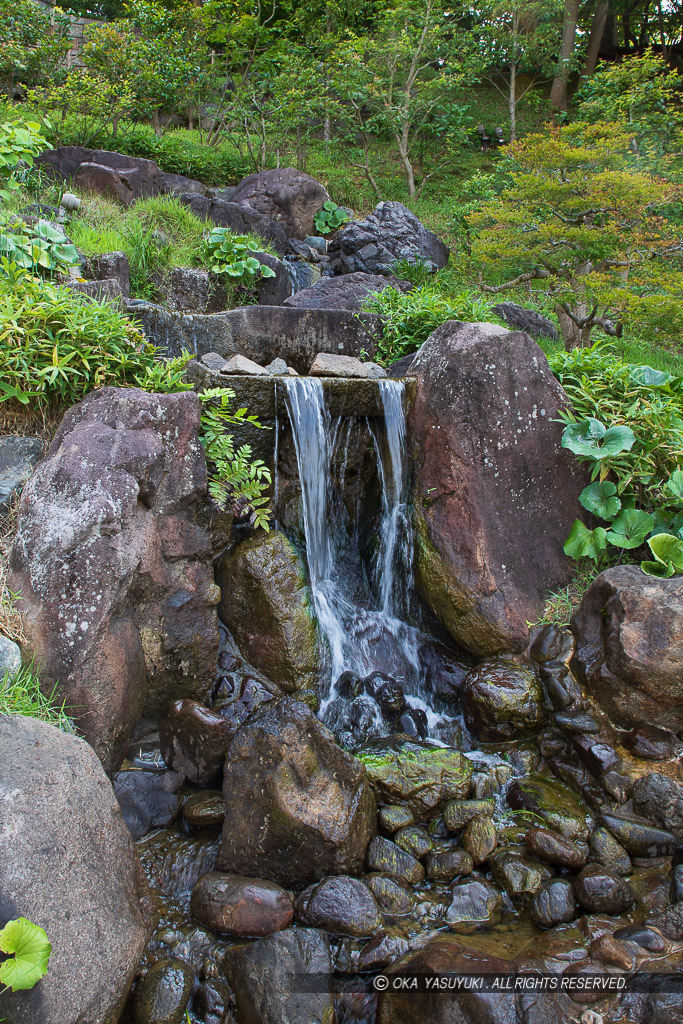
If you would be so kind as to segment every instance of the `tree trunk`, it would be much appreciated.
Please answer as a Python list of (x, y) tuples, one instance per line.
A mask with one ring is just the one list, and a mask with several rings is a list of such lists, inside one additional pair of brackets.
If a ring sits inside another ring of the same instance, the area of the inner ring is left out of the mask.
[(580, 0), (565, 0), (565, 8), (562, 37), (557, 71), (551, 87), (550, 100), (550, 106), (559, 111), (567, 110), (567, 84), (569, 76), (572, 57), (575, 45), (579, 6)]
[(585, 63), (583, 73), (584, 77), (589, 77), (594, 73), (597, 63), (609, 11), (609, 0), (601, 0), (594, 13), (590, 34), (587, 46)]
[(508, 105), (509, 109), (510, 133), (510, 142), (516, 141), (516, 107), (517, 103), (516, 98), (516, 63), (513, 59), (510, 64)]
[(408, 187), (408, 192), (410, 199), (414, 196), (416, 189), (414, 175), (414, 171), (409, 154), (409, 140), (408, 133), (409, 129), (407, 124), (404, 124), (401, 135), (397, 137), (397, 142), (400, 158), (405, 170)]

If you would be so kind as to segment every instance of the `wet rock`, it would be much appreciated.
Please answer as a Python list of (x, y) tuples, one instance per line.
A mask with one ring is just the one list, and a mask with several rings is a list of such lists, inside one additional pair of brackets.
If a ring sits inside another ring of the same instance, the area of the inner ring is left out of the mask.
[(493, 312), (502, 319), (511, 328), (524, 331), (532, 337), (537, 339), (542, 338), (549, 338), (556, 341), (559, 335), (553, 323), (534, 310), (528, 309), (512, 302), (503, 302), (493, 306)]
[(162, 960), (154, 964), (148, 971), (140, 985), (136, 994), (134, 1004), (134, 1024), (182, 1024), (185, 1018), (185, 1009), (192, 993), (194, 982), (194, 971), (181, 960)]
[(563, 663), (550, 662), (540, 667), (540, 675), (543, 686), (553, 706), (561, 711), (569, 708), (582, 698), (583, 694), (579, 683), (574, 679), (568, 666)]
[(9, 510), (13, 497), (20, 492), (25, 483), (29, 480), (44, 450), (44, 442), (40, 437), (34, 437), (9, 435), (0, 437), (0, 515), (5, 513)]
[(652, 760), (662, 760), (670, 758), (680, 745), (675, 734), (668, 730), (645, 723), (643, 723), (624, 736), (623, 743), (635, 757)]
[[(253, 712), (266, 703), (283, 694), (279, 688), (269, 682), (267, 688), (264, 682), (249, 675), (245, 677), (240, 671), (220, 677), (212, 708), (230, 727), (233, 733), (242, 725)], [(307, 703), (304, 699), (306, 691), (298, 691), (297, 697)]]
[(399, 805), (386, 805), (379, 808), (378, 817), (380, 827), (391, 834), (414, 824), (414, 817), (411, 811), (406, 807)]
[(236, 732), (227, 751), (223, 788), (227, 809), (217, 869), (242, 873), (255, 873), (293, 887), (302, 887), (329, 874), (357, 874), (363, 866), (367, 846), (376, 829), (376, 805), (362, 763), (340, 749), (329, 732), (304, 704), (288, 698), (264, 705)]
[(187, 798), (183, 806), (183, 816), (187, 824), (196, 828), (208, 828), (222, 825), (225, 815), (225, 802), (221, 791), (206, 791), (208, 792), (194, 794)]
[(652, 952), (661, 952), (667, 948), (668, 944), (658, 929), (644, 925), (629, 925), (618, 929), (613, 933), (615, 939), (625, 941), (633, 942), (645, 949)]
[(337, 934), (348, 935), (359, 938), (371, 936), (383, 924), (378, 903), (370, 889), (359, 880), (345, 876), (335, 876), (324, 879), (302, 893), (297, 900), (295, 905), (297, 920), (303, 924)]
[(402, 917), (411, 913), (414, 906), (414, 900), (411, 890), (399, 880), (383, 874), (369, 874), (365, 879), (367, 886), (375, 897), (382, 911), (390, 917)]
[(444, 809), (444, 820), (447, 828), (451, 831), (457, 831), (467, 825), (469, 821), (480, 815), (492, 816), (495, 810), (495, 803), (493, 799), (487, 798), (476, 800), (454, 800), (447, 803)]
[(250, 175), (239, 182), (232, 196), (231, 203), (245, 204), (262, 215), (274, 221), (283, 228), (287, 236), (302, 240), (314, 231), (314, 216), (330, 198), (324, 186), (307, 174), (292, 168), (277, 168)]
[(676, 838), (671, 832), (651, 826), (646, 823), (619, 815), (603, 812), (600, 817), (603, 825), (617, 840), (631, 856), (647, 858), (669, 856), (673, 853), (676, 845)]
[(428, 857), (426, 866), (427, 876), (431, 881), (444, 882), (449, 882), (456, 878), (471, 874), (474, 867), (474, 862), (471, 854), (464, 850), (456, 849), (434, 852)]
[(683, 903), (680, 902), (666, 908), (657, 918), (657, 924), (663, 935), (672, 940), (679, 941), (683, 939)]
[(607, 794), (613, 798), (618, 804), (625, 804), (631, 795), (633, 786), (633, 781), (629, 776), (615, 770), (610, 770), (602, 775), (600, 779), (600, 783)]
[(478, 739), (486, 742), (516, 738), (542, 725), (545, 713), (541, 686), (533, 671), (512, 660), (499, 658), (487, 661), (474, 668), (465, 678), (462, 685), (462, 706), (467, 727)]
[(600, 728), (599, 724), (591, 714), (580, 710), (554, 714), (554, 720), (558, 727), (569, 733), (592, 734), (599, 732)]
[(587, 863), (587, 853), (562, 835), (546, 829), (538, 828), (532, 828), (525, 834), (524, 841), (531, 854), (539, 859), (548, 863), (568, 868), (573, 871), (578, 871)]
[(131, 986), (139, 960), (151, 932), (148, 895), (132, 838), (124, 823), (110, 783), (92, 748), (82, 740), (37, 720), (19, 716), (0, 716), (0, 841), (2, 845), (2, 869), (0, 873), (0, 921), (5, 922), (23, 915), (45, 929), (53, 947), (47, 976), (31, 991), (3, 992), (1, 1013), (15, 1024), (74, 1024), (78, 1021), (106, 1024), (115, 1017)]
[(421, 740), (426, 738), (428, 734), (428, 721), (426, 713), (421, 708), (410, 708), (399, 717), (398, 724), (398, 730), (402, 733), (416, 740)]
[(555, 878), (546, 882), (535, 894), (530, 905), (531, 918), (538, 927), (546, 929), (551, 928), (559, 924), (571, 922), (576, 917), (577, 909), (573, 886), (571, 882), (565, 879)]
[(308, 373), (312, 376), (324, 377), (365, 378), (369, 377), (374, 378), (386, 377), (386, 371), (377, 364), (370, 362), (363, 362), (355, 357), (322, 353), (317, 353)]
[(524, 900), (534, 895), (552, 874), (551, 870), (533, 859), (520, 850), (501, 848), (495, 852), (490, 859), (490, 863), (494, 880), (499, 887), (507, 892), (512, 898)]
[(576, 899), (584, 909), (590, 913), (607, 914), (619, 914), (629, 909), (635, 903), (635, 894), (630, 884), (614, 872), (600, 865), (588, 864), (579, 874), (574, 883)]
[(672, 903), (676, 903), (683, 902), (683, 844), (678, 844), (672, 857), (671, 870), (671, 882), (670, 891)]
[(272, 882), (214, 871), (202, 876), (194, 887), (191, 900), (191, 912), (200, 923), (217, 933), (243, 937), (264, 937), (288, 927), (292, 923), (293, 909), (291, 896), (280, 886)]
[(527, 810), (540, 817), (545, 821), (548, 828), (561, 834), (571, 840), (587, 838), (588, 833), (586, 808), (568, 788), (560, 783), (551, 781), (536, 775), (531, 775), (525, 778), (513, 781), (508, 789), (506, 797), (508, 805), (516, 810)]
[(176, 795), (184, 781), (184, 776), (174, 771), (160, 772), (149, 772), (134, 770), (114, 773), (112, 779), (115, 794), (125, 821), (133, 837), (138, 840), (154, 828), (165, 828), (174, 821), (180, 809), (180, 797)]
[(399, 202), (387, 201), (378, 204), (372, 214), (360, 221), (353, 221), (336, 232), (328, 247), (328, 251), (336, 274), (347, 274), (357, 272), (373, 274), (392, 274), (396, 261), (403, 259), (413, 262), (418, 260), (424, 263), (433, 271), (444, 267), (448, 264), (449, 248), (435, 235), (426, 229), (416, 216)]
[(408, 373), (420, 383), (408, 420), (409, 437), (417, 469), (415, 488), (415, 523), (418, 537), (416, 575), (418, 590), (440, 622), (465, 650), (484, 656), (524, 648), (528, 642), (528, 622), (537, 619), (548, 589), (566, 585), (572, 570), (561, 546), (576, 515), (578, 496), (584, 485), (584, 472), (560, 445), (561, 425), (556, 418), (568, 401), (539, 348), (528, 336), (490, 324), (448, 322), (433, 333), (420, 350)]
[(621, 761), (613, 747), (602, 738), (590, 735), (579, 735), (573, 737), (573, 745), (580, 758), (589, 770), (597, 775), (604, 773), (619, 767)]
[(612, 721), (629, 728), (645, 723), (677, 731), (683, 726), (683, 577), (660, 579), (644, 575), (637, 565), (613, 567), (600, 574), (587, 591), (580, 607), (573, 617), (571, 627), (577, 641), (574, 663), (582, 679), (593, 693)]
[(143, 713), (153, 719), (175, 698), (204, 699), (214, 677), (219, 640), (216, 609), (219, 594), (213, 578), (210, 540), (196, 518), (207, 488), (206, 462), (199, 438), (201, 403), (194, 393), (152, 394), (132, 388), (101, 388), (67, 411), (49, 450), (22, 493), (17, 534), (11, 554), (10, 587), (22, 593), (22, 613), (27, 639), (25, 654), (42, 664), (41, 680), (72, 708), (80, 730), (110, 770), (119, 767), (133, 730)]
[(589, 954), (592, 959), (597, 960), (606, 965), (616, 967), (624, 971), (632, 971), (634, 964), (634, 957), (623, 944), (614, 936), (605, 934), (592, 941), (589, 950)]
[(460, 843), (465, 851), (470, 854), (476, 866), (486, 861), (497, 845), (497, 839), (495, 827), (492, 818), (483, 815), (472, 818), (468, 823), (460, 839)]
[(316, 308), (360, 310), (364, 301), (369, 294), (380, 292), (390, 287), (405, 291), (410, 287), (407, 282), (401, 281), (396, 278), (358, 272), (327, 278), (323, 278), (311, 286), (298, 291), (284, 301), (283, 305), (301, 308)]
[(622, 875), (630, 875), (632, 868), (630, 857), (624, 848), (606, 828), (597, 828), (589, 836), (590, 857), (591, 861), (599, 863)]
[[(226, 950), (223, 962), (226, 977), (235, 995), (238, 1021), (248, 1024), (328, 1024), (333, 1018), (333, 1005), (329, 986), (332, 967), (328, 937), (323, 931), (307, 928), (291, 928), (255, 942), (233, 945)], [(305, 975), (316, 975), (321, 981), (314, 992), (302, 991), (300, 978)]]
[(546, 729), (538, 738), (537, 743), (539, 751), (542, 757), (549, 759), (564, 752), (566, 748), (566, 743), (564, 737), (558, 730), (552, 729)]
[(367, 865), (370, 870), (387, 874), (410, 884), (418, 884), (425, 878), (425, 872), (423, 867), (417, 859), (394, 843), (382, 837), (375, 837), (370, 843), (367, 853)]
[[(459, 655), (443, 644), (434, 641), (425, 643), (419, 649), (418, 654), (422, 681), (425, 691), (448, 704), (457, 703), (460, 699), (461, 685), (471, 666), (463, 655)], [(391, 366), (389, 375), (394, 376), (395, 366)]]
[(445, 917), (449, 928), (460, 933), (465, 933), (494, 924), (499, 920), (501, 915), (502, 899), (500, 892), (491, 884), (482, 880), (470, 880), (456, 884), (452, 889), (452, 900)]
[(422, 859), (432, 850), (433, 842), (429, 835), (424, 829), (417, 826), (413, 826), (400, 829), (394, 836), (394, 840), (397, 845), (417, 859)]
[(181, 700), (173, 703), (160, 723), (159, 730), (162, 756), (166, 764), (183, 774), (196, 785), (211, 786), (221, 782), (226, 749), (234, 730), (222, 716), (193, 700)]
[(231, 991), (227, 985), (214, 978), (203, 982), (199, 985), (193, 997), (193, 1011), (199, 1017), (203, 1024), (236, 1024), (230, 1012)]
[(553, 624), (545, 624), (535, 637), (530, 648), (530, 657), (537, 663), (543, 665), (549, 662), (558, 662), (562, 664), (569, 660), (573, 651), (574, 639), (570, 631)]
[[(562, 974), (569, 982), (569, 978), (588, 978), (604, 975), (604, 965), (588, 958), (572, 963), (563, 970)], [(591, 1004), (603, 998), (603, 994), (599, 989), (593, 988), (584, 983), (571, 990), (571, 997), (574, 1002), (581, 1004)]]
[(0, 633), (0, 690), (2, 690), (4, 683), (14, 678), (21, 668), (22, 662), (21, 651), (18, 645)]
[(407, 939), (401, 935), (381, 932), (369, 941), (362, 949), (358, 962), (358, 969), (362, 972), (377, 971), (395, 961), (408, 952), (409, 947)]
[(471, 762), (458, 751), (448, 748), (425, 747), (415, 743), (408, 743), (398, 750), (390, 750), (368, 762), (367, 767), (369, 777), (379, 799), (387, 803), (401, 803), (407, 805), (418, 821), (427, 819), (445, 802), (451, 799), (467, 797), (472, 771)]
[(237, 642), (244, 657), (277, 685), (288, 691), (317, 684), (320, 675), (321, 655), (303, 558), (282, 532), (274, 530), (267, 534), (262, 532), (243, 542), (230, 554), (219, 560), (215, 576), (221, 589), (220, 615)]
[(662, 774), (653, 773), (641, 777), (634, 782), (632, 795), (634, 811), (648, 820), (654, 822), (679, 835), (683, 834), (683, 784)]

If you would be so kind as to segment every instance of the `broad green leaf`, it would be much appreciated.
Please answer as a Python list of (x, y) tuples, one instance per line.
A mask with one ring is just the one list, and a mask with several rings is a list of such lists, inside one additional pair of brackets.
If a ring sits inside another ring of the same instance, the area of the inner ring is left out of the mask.
[(268, 267), (263, 263), (261, 266), (261, 276), (264, 278), (272, 278), (276, 276), (276, 272), (272, 268)]
[(679, 470), (675, 470), (670, 476), (665, 485), (665, 490), (674, 496), (679, 498), (683, 498), (683, 471)]
[(0, 965), (0, 981), (14, 991), (31, 989), (46, 973), (52, 948), (45, 931), (25, 918), (9, 921), (0, 932), (0, 950), (5, 953), (14, 955)]
[(592, 458), (598, 461), (631, 449), (635, 441), (635, 436), (632, 430), (624, 425), (614, 426), (608, 429), (597, 419), (590, 418), (579, 422), (568, 424), (563, 432), (561, 445), (576, 454)]
[(611, 520), (619, 511), (621, 507), (621, 500), (616, 496), (617, 489), (614, 483), (607, 481), (602, 482), (596, 482), (586, 487), (582, 492), (579, 498), (581, 505), (589, 511), (604, 519)]
[(672, 563), (665, 563), (661, 561), (648, 561), (646, 560), (641, 562), (641, 570), (648, 575), (661, 578), (670, 578), (676, 574), (675, 568)]
[(652, 529), (654, 522), (654, 517), (649, 513), (634, 509), (626, 509), (613, 521), (611, 530), (607, 534), (608, 541), (618, 547), (629, 549), (641, 546)]
[(648, 544), (652, 552), (657, 560), (668, 563), (672, 563), (679, 572), (683, 572), (683, 540), (680, 539), (670, 534), (659, 534), (648, 539)]
[(579, 520), (575, 520), (564, 546), (564, 552), (570, 557), (575, 558), (588, 557), (595, 561), (606, 548), (607, 544), (607, 533), (601, 526), (591, 531)]
[(631, 368), (630, 374), (631, 380), (644, 386), (660, 388), (665, 387), (671, 383), (674, 379), (673, 375), (664, 371), (660, 371), (646, 365), (639, 365)]

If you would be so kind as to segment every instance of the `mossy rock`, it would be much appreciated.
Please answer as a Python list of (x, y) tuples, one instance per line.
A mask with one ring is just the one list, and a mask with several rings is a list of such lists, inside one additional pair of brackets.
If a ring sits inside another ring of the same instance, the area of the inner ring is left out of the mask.
[(463, 799), (468, 795), (472, 773), (471, 763), (458, 751), (451, 748), (432, 748), (410, 743), (398, 749), (379, 752), (367, 752), (360, 755), (379, 801), (386, 804), (401, 804), (409, 807), (417, 821), (428, 820), (448, 800)]
[[(537, 774), (513, 781), (508, 791), (507, 800), (510, 807), (521, 812), (527, 811), (529, 825), (538, 825), (541, 818), (545, 826), (572, 840), (586, 839), (589, 832), (588, 824), (589, 812), (584, 802), (566, 786), (559, 782), (546, 779)], [(519, 817), (527, 819), (523, 813)]]

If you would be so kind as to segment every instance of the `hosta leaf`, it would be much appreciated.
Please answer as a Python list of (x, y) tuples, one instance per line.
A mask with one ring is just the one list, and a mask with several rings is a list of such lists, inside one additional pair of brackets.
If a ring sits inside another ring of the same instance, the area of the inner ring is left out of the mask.
[(641, 570), (648, 575), (661, 578), (670, 578), (676, 574), (676, 570), (672, 563), (667, 563), (660, 561), (648, 561), (646, 560), (641, 562)]
[(607, 481), (602, 482), (596, 482), (586, 487), (582, 492), (579, 498), (581, 505), (589, 511), (604, 519), (612, 520), (621, 508), (621, 501), (617, 496), (617, 489), (614, 483)]
[(662, 371), (657, 370), (652, 367), (645, 365), (639, 365), (631, 368), (630, 374), (631, 380), (643, 386), (661, 388), (665, 387), (671, 383), (675, 378), (672, 374)]
[(44, 930), (26, 919), (22, 917), (16, 920), (9, 921), (0, 932), (0, 950), (5, 953), (14, 955), (0, 964), (0, 981), (14, 991), (31, 989), (46, 973), (52, 947)]
[(575, 558), (588, 557), (595, 561), (606, 548), (607, 544), (607, 533), (601, 526), (591, 531), (579, 520), (575, 520), (564, 546), (564, 552), (570, 557)]
[(607, 539), (615, 546), (629, 549), (641, 546), (652, 529), (654, 522), (654, 517), (649, 513), (634, 509), (626, 509), (613, 521), (611, 531), (607, 533)]
[(659, 534), (648, 539), (648, 544), (653, 554), (658, 561), (668, 563), (672, 563), (678, 572), (683, 572), (683, 540), (680, 539), (670, 534)]
[(561, 445), (576, 454), (599, 460), (630, 450), (635, 441), (635, 436), (632, 430), (624, 425), (614, 426), (608, 429), (597, 419), (591, 418), (579, 422), (568, 424), (563, 432)]

